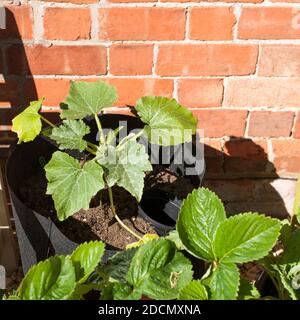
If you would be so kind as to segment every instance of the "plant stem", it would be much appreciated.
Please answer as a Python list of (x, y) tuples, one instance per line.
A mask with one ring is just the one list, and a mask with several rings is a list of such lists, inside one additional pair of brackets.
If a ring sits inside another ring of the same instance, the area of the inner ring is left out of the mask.
[(51, 122), (47, 119), (41, 115), (40, 116), (42, 120), (53, 128), (57, 127), (56, 126), (56, 125)]
[(100, 141), (98, 141), (102, 144), (105, 144), (105, 140), (102, 127), (98, 116), (96, 113), (95, 116), (94, 114), (95, 119), (98, 129), (100, 137), (99, 138)]
[(135, 233), (135, 232), (125, 225), (122, 221), (118, 216), (116, 212), (114, 204), (112, 191), (111, 187), (108, 187), (109, 198), (112, 211), (114, 216), (118, 222), (121, 226), (135, 237), (140, 240), (143, 240), (142, 237), (141, 237)]

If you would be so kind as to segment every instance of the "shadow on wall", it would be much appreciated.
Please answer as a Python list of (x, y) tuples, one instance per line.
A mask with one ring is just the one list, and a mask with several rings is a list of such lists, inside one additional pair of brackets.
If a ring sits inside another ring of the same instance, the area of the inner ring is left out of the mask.
[(13, 117), (26, 107), (26, 97), (25, 86), (30, 87), (32, 101), (37, 99), (37, 94), (35, 86), (27, 59), (23, 42), (15, 19), (13, 14), (9, 9), (5, 8), (6, 25), (6, 29), (0, 29), (0, 103), (0, 158), (7, 157), (7, 146), (9, 145), (15, 140), (15, 136), (10, 132), (11, 121)]
[(263, 140), (254, 142), (250, 139), (235, 137), (231, 137), (224, 143), (223, 147), (215, 146), (205, 145), (206, 163), (206, 175), (203, 185), (216, 192), (224, 202), (228, 213), (233, 214), (252, 211), (283, 218), (288, 216), (293, 199), (294, 186), (294, 181), (288, 180), (280, 179), (277, 173), (274, 164), (268, 160), (267, 148)]

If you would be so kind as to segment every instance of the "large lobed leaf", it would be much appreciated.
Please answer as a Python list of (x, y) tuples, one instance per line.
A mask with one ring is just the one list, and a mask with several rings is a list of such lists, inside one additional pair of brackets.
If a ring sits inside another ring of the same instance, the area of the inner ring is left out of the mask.
[(214, 193), (209, 190), (204, 188), (200, 188), (192, 192), (182, 204), (177, 224), (177, 230), (181, 240), (186, 249), (196, 256), (203, 259), (211, 261), (215, 259), (216, 255), (214, 251), (214, 243), (218, 226), (222, 222), (226, 219), (224, 207), (221, 201)]
[(190, 142), (194, 133), (196, 132), (197, 121), (193, 116), (192, 112), (182, 106), (174, 99), (163, 97), (146, 96), (138, 100), (136, 107), (137, 112), (143, 122), (147, 124), (144, 129), (151, 143), (165, 146), (174, 145), (186, 142)]
[(21, 283), (18, 289), (18, 295), (21, 300), (65, 300), (70, 298), (76, 286), (76, 276), (74, 267), (69, 257), (59, 256), (54, 256), (36, 265), (30, 269)]
[(93, 160), (87, 162), (81, 167), (79, 161), (65, 153), (58, 151), (53, 154), (51, 159), (45, 167), (46, 175), (48, 181), (47, 194), (52, 195), (59, 220), (63, 221), (68, 217), (81, 209), (88, 209), (92, 197), (100, 190), (104, 188), (105, 184), (103, 178), (103, 169)]
[(231, 217), (222, 223), (220, 225), (217, 231), (214, 243), (216, 256), (223, 262), (243, 263), (259, 259), (267, 255), (274, 245), (280, 233), (281, 225), (279, 220), (270, 218), (256, 213), (244, 213)]
[(24, 142), (28, 142), (34, 140), (35, 138), (40, 132), (42, 128), (41, 115), (40, 117), (39, 111), (42, 105), (44, 99), (43, 98), (39, 100), (31, 102), (29, 107), (28, 107), (21, 113), (15, 117), (12, 121), (12, 131), (17, 133), (18, 137), (18, 143)]
[(121, 187), (122, 187), (132, 194), (140, 202), (143, 193), (145, 172), (151, 170), (152, 168), (148, 155), (145, 150), (145, 147), (133, 140), (130, 140), (120, 147), (115, 148), (111, 146), (107, 149), (108, 155), (101, 145), (97, 154), (97, 161), (108, 171), (106, 179), (108, 185), (112, 186), (116, 184)]
[(90, 128), (81, 120), (64, 120), (62, 125), (58, 126), (60, 127), (53, 128), (49, 137), (54, 140), (59, 144), (59, 149), (76, 149), (82, 151), (86, 148), (87, 144), (83, 137), (90, 132)]
[(117, 98), (116, 90), (114, 86), (109, 85), (103, 81), (89, 82), (82, 82), (71, 82), (69, 93), (68, 97), (66, 99), (65, 110), (64, 108), (61, 114), (61, 118), (66, 119), (82, 119), (90, 115), (93, 115), (100, 112), (104, 108), (112, 106), (116, 102)]

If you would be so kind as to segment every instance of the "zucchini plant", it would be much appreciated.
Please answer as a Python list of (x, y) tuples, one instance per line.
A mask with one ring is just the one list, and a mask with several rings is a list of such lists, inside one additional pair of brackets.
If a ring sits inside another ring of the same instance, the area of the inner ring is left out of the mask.
[[(189, 110), (180, 105), (176, 100), (163, 97), (146, 96), (138, 100), (135, 108), (140, 118), (145, 125), (143, 129), (136, 133), (131, 133), (125, 137), (116, 145), (116, 137), (120, 129), (104, 133), (99, 115), (105, 108), (110, 107), (117, 101), (116, 89), (102, 81), (94, 82), (71, 82), (69, 93), (64, 103), (62, 103), (60, 116), (63, 120), (61, 125), (56, 126), (39, 113), (43, 103), (43, 99), (31, 102), (29, 107), (13, 119), (12, 130), (18, 134), (18, 143), (32, 141), (42, 131), (42, 121), (53, 129), (46, 134), (58, 144), (60, 150), (54, 152), (51, 159), (45, 166), (46, 176), (48, 181), (47, 194), (52, 196), (59, 221), (63, 221), (81, 209), (88, 209), (91, 199), (100, 191), (107, 188), (111, 208), (114, 216), (121, 226), (133, 235), (140, 241), (146, 241), (147, 237), (143, 238), (124, 224), (115, 210), (112, 188), (115, 184), (125, 189), (140, 202), (143, 192), (145, 172), (153, 170), (144, 146), (138, 143), (138, 139), (142, 136), (146, 136), (150, 143), (166, 146), (189, 142), (196, 130), (197, 121)], [(97, 125), (99, 137), (99, 144), (93, 144), (84, 138), (90, 131), (89, 126), (82, 119), (93, 115)], [(82, 163), (69, 154), (69, 149), (83, 151), (93, 157)]]

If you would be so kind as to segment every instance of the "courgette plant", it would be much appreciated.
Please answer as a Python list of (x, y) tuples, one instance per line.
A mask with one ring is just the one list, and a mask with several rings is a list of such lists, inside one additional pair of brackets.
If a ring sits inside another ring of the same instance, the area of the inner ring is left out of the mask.
[[(31, 102), (29, 107), (13, 119), (12, 130), (18, 134), (18, 143), (31, 141), (42, 132), (42, 120), (53, 129), (46, 134), (57, 143), (61, 151), (54, 152), (51, 159), (45, 166), (46, 176), (48, 181), (47, 194), (52, 196), (59, 221), (63, 221), (81, 209), (88, 209), (91, 199), (100, 191), (107, 188), (112, 213), (121, 226), (141, 241), (147, 241), (147, 237), (143, 238), (124, 224), (116, 213), (113, 197), (112, 186), (117, 185), (124, 188), (140, 202), (143, 192), (145, 172), (151, 171), (152, 167), (144, 146), (137, 141), (141, 136), (145, 136), (150, 143), (165, 146), (169, 146), (191, 141), (192, 137), (196, 130), (197, 121), (189, 110), (180, 105), (175, 99), (149, 96), (143, 97), (137, 101), (135, 108), (140, 118), (145, 124), (144, 128), (137, 133), (129, 134), (115, 145), (116, 138), (120, 128), (105, 134), (102, 128), (100, 114), (105, 108), (113, 106), (117, 100), (116, 88), (101, 81), (94, 82), (71, 82), (69, 93), (65, 101), (61, 105), (61, 111), (60, 116), (63, 120), (61, 125), (56, 126), (39, 113), (43, 103), (43, 99)], [(99, 144), (97, 145), (85, 140), (84, 136), (90, 132), (90, 128), (82, 119), (93, 115), (96, 122), (99, 134)], [(70, 155), (68, 149), (83, 151), (94, 157), (83, 163)]]
[[(91, 242), (80, 246), (68, 257), (52, 257), (32, 268), (25, 277), (16, 293), (9, 299), (83, 299), (85, 293), (92, 289), (98, 290), (101, 294), (101, 299), (132, 300), (140, 299), (144, 296), (153, 299), (205, 300), (250, 299), (260, 299), (260, 294), (254, 285), (240, 276), (237, 264), (260, 259), (267, 255), (276, 242), (282, 225), (280, 221), (255, 213), (245, 213), (227, 218), (221, 200), (212, 192), (202, 187), (193, 191), (182, 204), (176, 230), (171, 232), (168, 236), (157, 239), (152, 239), (147, 242), (123, 251), (118, 252), (105, 263), (99, 263), (104, 250), (104, 245), (100, 242)], [(185, 251), (206, 262), (207, 268), (201, 279), (193, 279), (193, 266)]]

